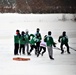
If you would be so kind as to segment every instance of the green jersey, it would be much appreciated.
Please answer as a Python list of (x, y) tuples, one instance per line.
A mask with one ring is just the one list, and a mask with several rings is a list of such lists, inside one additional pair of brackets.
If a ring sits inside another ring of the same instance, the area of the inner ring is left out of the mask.
[(19, 43), (20, 39), (18, 35), (14, 35), (14, 43)]
[(36, 39), (35, 37), (32, 37), (32, 39), (30, 39), (30, 43), (31, 45), (35, 45), (37, 40)]
[(68, 37), (66, 36), (60, 36), (59, 39), (60, 42), (64, 44), (68, 43)]
[(30, 38), (29, 34), (27, 34), (24, 36), (25, 40), (25, 44), (28, 43), (29, 43)]
[(47, 46), (52, 46), (54, 43), (54, 41), (52, 37), (50, 36), (46, 36), (48, 37), (44, 38), (45, 43), (46, 41)]
[(24, 36), (21, 36), (20, 39), (20, 44), (24, 45), (25, 44), (25, 40)]
[(42, 38), (40, 33), (36, 33), (35, 36), (37, 40), (37, 42), (39, 42), (43, 39)]

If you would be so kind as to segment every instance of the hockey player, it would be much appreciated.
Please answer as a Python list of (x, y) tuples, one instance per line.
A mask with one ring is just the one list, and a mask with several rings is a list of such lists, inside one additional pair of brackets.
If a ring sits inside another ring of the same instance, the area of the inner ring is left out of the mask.
[(48, 52), (50, 59), (54, 60), (53, 55), (53, 50), (52, 46), (56, 47), (55, 43), (52, 36), (51, 35), (51, 31), (48, 31), (48, 34), (46, 38), (44, 38), (45, 43), (46, 41)]
[(16, 35), (14, 35), (14, 55), (18, 55), (19, 46), (20, 36), (20, 31), (18, 30), (16, 30)]
[(30, 55), (33, 49), (37, 50), (36, 43), (36, 39), (35, 35), (31, 34), (30, 35), (30, 45), (31, 49), (30, 50)]
[(24, 33), (25, 35), (24, 31), (22, 31), (20, 39), (20, 52), (19, 50), (21, 56), (21, 49), (22, 51), (22, 52), (25, 56), (25, 42)]
[(59, 36), (58, 42), (62, 43), (61, 44), (60, 46), (61, 50), (61, 54), (65, 53), (64, 52), (63, 47), (64, 44), (67, 48), (67, 53), (70, 54), (68, 42), (68, 38), (65, 31), (64, 30), (61, 36)]
[(37, 40), (36, 44), (37, 50), (35, 53), (37, 55), (39, 51), (41, 39), (42, 39), (40, 32), (39, 33), (40, 29), (38, 27), (35, 35), (35, 36)]
[(30, 37), (28, 33), (28, 30), (26, 30), (25, 37), (25, 46), (27, 46), (27, 55), (31, 55), (29, 53), (29, 43)]
[[(40, 43), (40, 49), (38, 54), (37, 57), (41, 54), (43, 57), (43, 55), (46, 51), (46, 43), (43, 39)], [(43, 37), (46, 38), (48, 36), (46, 35)]]

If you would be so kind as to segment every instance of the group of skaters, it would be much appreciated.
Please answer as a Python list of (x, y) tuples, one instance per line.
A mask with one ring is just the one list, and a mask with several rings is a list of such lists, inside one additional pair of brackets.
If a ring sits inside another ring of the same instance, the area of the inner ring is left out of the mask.
[[(35, 34), (29, 34), (29, 32), (27, 29), (25, 33), (23, 30), (20, 34), (20, 30), (16, 30), (16, 35), (14, 35), (14, 55), (18, 55), (21, 54), (19, 55), (24, 54), (25, 55), (27, 51), (27, 55), (31, 55), (31, 53), (34, 49), (35, 53), (35, 54), (38, 58), (40, 54), (41, 55), (44, 56), (42, 55), (46, 52), (46, 48), (47, 46), (48, 54), (50, 59), (54, 60), (53, 55), (53, 46), (56, 47), (56, 43), (54, 41), (53, 37), (51, 36), (52, 32), (50, 31), (48, 31), (48, 34), (43, 37), (43, 40), (40, 32), (40, 29), (38, 28), (37, 27), (36, 32)], [(61, 50), (61, 54), (65, 53), (64, 52), (63, 46), (64, 44), (67, 48), (67, 53), (70, 54), (68, 42), (68, 38), (65, 31), (63, 31), (61, 36), (59, 36), (58, 41), (59, 42), (62, 44), (60, 46)], [(29, 47), (29, 43), (30, 45), (30, 50)], [(27, 50), (25, 50), (26, 47)]]

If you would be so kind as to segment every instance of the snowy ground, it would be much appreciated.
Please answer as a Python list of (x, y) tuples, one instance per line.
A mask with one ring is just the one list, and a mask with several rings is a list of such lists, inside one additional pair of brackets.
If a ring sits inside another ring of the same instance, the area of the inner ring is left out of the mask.
[[(19, 56), (13, 56), (15, 55), (13, 55), (14, 47), (13, 37), (15, 33), (16, 28), (17, 29), (20, 29), (21, 31), (24, 30), (24, 32), (27, 28), (29, 31), (29, 33), (34, 33), (36, 32), (36, 28), (39, 27), (40, 29), (40, 31), (43, 37), (46, 33), (47, 35), (48, 30), (51, 30), (52, 32), (52, 36), (54, 37), (55, 41), (56, 42), (57, 42), (58, 36), (62, 34), (61, 33), (65, 30), (66, 31), (69, 38), (69, 45), (75, 49), (76, 49), (76, 22), (71, 21), (70, 19), (72, 18), (72, 14), (66, 14), (66, 17), (67, 21), (60, 21), (58, 20), (62, 18), (62, 14), (48, 14), (44, 15), (43, 13), (43, 15), (37, 14), (21, 14), (23, 15), (19, 14), (0, 14), (0, 75), (76, 75), (76, 52), (71, 49), (70, 50), (71, 54), (70, 55), (66, 53), (63, 55), (61, 55), (59, 50), (54, 49), (54, 56), (55, 60), (54, 61), (49, 59), (48, 54), (48, 52), (45, 53), (43, 57), (41, 56), (37, 58), (34, 54), (34, 53), (33, 51), (31, 56), (23, 55), (20, 56), (19, 57), (24, 57), (28, 57), (32, 60), (28, 61), (13, 61), (12, 58), (14, 57), (18, 57)], [(56, 45), (59, 47), (59, 44)]]

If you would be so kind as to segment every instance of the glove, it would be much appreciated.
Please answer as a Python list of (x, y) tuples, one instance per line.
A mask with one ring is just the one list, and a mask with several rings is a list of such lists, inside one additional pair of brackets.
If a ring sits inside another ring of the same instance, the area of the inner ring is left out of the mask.
[(57, 41), (60, 42), (60, 40)]
[(56, 43), (53, 43), (53, 46), (56, 47)]

